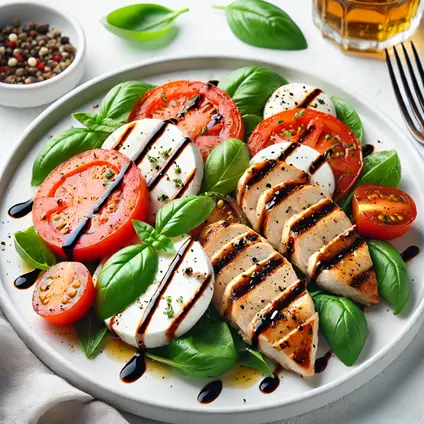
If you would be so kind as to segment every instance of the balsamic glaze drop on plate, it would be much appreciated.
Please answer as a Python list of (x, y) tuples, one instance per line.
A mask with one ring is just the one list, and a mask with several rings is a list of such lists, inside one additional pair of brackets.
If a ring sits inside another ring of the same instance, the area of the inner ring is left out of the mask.
[(278, 387), (280, 383), (280, 379), (279, 374), (282, 368), (279, 364), (274, 371), (274, 376), (272, 377), (267, 377), (262, 380), (259, 386), (260, 391), (265, 394), (269, 394), (275, 391)]
[(19, 289), (27, 289), (31, 287), (36, 281), (41, 271), (37, 269), (36, 269), (18, 277), (14, 282), (15, 287)]
[(132, 383), (139, 379), (144, 373), (146, 369), (145, 357), (143, 353), (136, 353), (130, 360), (123, 368), (120, 373), (120, 378), (122, 382), (128, 383)]
[(11, 207), (8, 212), (9, 216), (13, 218), (21, 218), (25, 216), (31, 212), (32, 210), (33, 205), (34, 201), (34, 197), (24, 202), (20, 203), (19, 203)]
[(363, 157), (365, 158), (366, 157), (373, 153), (374, 149), (374, 146), (370, 144), (367, 144), (362, 147), (362, 149)]
[(315, 367), (315, 373), (320, 373), (324, 371), (325, 370), (332, 355), (332, 351), (328, 351), (323, 357), (316, 359), (314, 369)]
[(220, 394), (222, 390), (223, 384), (221, 380), (216, 380), (207, 384), (200, 392), (197, 398), (198, 401), (203, 404), (208, 404), (212, 402), (217, 399)]
[(410, 246), (403, 252), (401, 254), (402, 259), (406, 262), (410, 261), (420, 253), (420, 250), (418, 246)]

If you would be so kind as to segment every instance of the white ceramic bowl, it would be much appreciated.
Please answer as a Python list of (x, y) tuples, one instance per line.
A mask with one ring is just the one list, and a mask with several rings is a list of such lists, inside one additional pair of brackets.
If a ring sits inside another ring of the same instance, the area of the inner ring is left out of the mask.
[(57, 28), (61, 30), (63, 35), (69, 37), (71, 42), (76, 49), (76, 55), (71, 65), (58, 75), (48, 80), (27, 85), (23, 85), (0, 83), (0, 105), (20, 108), (33, 107), (52, 102), (71, 90), (78, 84), (82, 77), (84, 69), (85, 41), (85, 37), (84, 32), (80, 24), (71, 16), (66, 12), (35, 2), (14, 2), (0, 5), (0, 28), (11, 23), (13, 18), (18, 18), (24, 23), (31, 20), (39, 24), (49, 24), (51, 28)]

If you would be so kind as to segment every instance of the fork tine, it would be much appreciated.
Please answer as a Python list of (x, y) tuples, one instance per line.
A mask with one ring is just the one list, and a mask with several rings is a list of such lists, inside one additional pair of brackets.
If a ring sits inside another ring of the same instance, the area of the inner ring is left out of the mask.
[(410, 60), (409, 55), (405, 47), (404, 43), (401, 44), (408, 68), (412, 81), (416, 95), (422, 108), (424, 109), (424, 98), (420, 87), (419, 86), (415, 73), (414, 69)]
[(416, 127), (411, 117), (404, 101), (398, 85), (389, 54), (388, 50), (385, 48), (385, 53), (386, 61), (389, 72), (389, 74), (398, 104), (401, 110), (402, 115), (409, 129), (413, 134), (416, 139), (422, 143), (424, 143), (424, 140), (420, 132)]
[(413, 41), (411, 41), (411, 44), (416, 63), (421, 79), (424, 85), (424, 70), (419, 56)]
[(416, 118), (420, 125), (424, 127), (424, 121), (421, 115), (412, 93), (410, 89), (409, 84), (406, 77), (401, 60), (397, 51), (396, 47), (394, 45), (393, 49), (395, 56), (400, 75), (404, 90), (405, 90), (407, 99)]

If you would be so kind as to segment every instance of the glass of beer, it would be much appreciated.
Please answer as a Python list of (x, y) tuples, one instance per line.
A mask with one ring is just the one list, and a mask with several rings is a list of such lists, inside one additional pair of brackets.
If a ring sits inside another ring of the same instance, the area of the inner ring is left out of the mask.
[(314, 22), (321, 30), (323, 35), (335, 41), (347, 50), (374, 51), (380, 51), (385, 48), (392, 46), (409, 38), (419, 25), (423, 12), (424, 0), (313, 0), (314, 4), (313, 13)]

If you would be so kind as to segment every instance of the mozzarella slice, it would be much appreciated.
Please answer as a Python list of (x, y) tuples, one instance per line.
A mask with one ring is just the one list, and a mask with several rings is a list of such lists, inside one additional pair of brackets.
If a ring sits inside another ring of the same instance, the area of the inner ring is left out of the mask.
[(334, 175), (328, 163), (321, 154), (311, 147), (296, 143), (284, 142), (269, 146), (259, 152), (251, 159), (250, 164), (253, 165), (259, 162), (270, 159), (281, 160), (294, 166), (299, 169), (311, 174), (311, 182), (318, 185), (330, 196), (333, 194), (335, 187)]
[(126, 124), (115, 131), (108, 137), (102, 146), (103, 149), (115, 149), (124, 154), (132, 160), (136, 161), (142, 151), (141, 159), (137, 164), (145, 179), (150, 191), (150, 213), (149, 222), (153, 223), (157, 212), (168, 201), (188, 195), (197, 194), (200, 190), (203, 177), (203, 161), (200, 153), (193, 141), (186, 139), (184, 134), (177, 126), (170, 123), (166, 124), (158, 119), (144, 119)]
[[(119, 313), (104, 321), (109, 329), (126, 343), (135, 347), (153, 348), (167, 344), (173, 339), (181, 336), (191, 329), (205, 312), (209, 305), (213, 296), (214, 280), (213, 270), (209, 259), (200, 244), (186, 235), (173, 239), (175, 248), (178, 254), (157, 252), (159, 259), (158, 269), (154, 283), (149, 286), (146, 292), (139, 297), (135, 302)], [(102, 264), (101, 264), (93, 277), (96, 283)], [(145, 320), (149, 323), (141, 333), (142, 324)], [(152, 307), (157, 300), (157, 307)]]
[(295, 108), (310, 108), (336, 116), (336, 112), (330, 96), (326, 94), (320, 89), (313, 86), (301, 83), (291, 83), (280, 87), (271, 95), (266, 104), (264, 110), (264, 117), (265, 119), (278, 113)]

